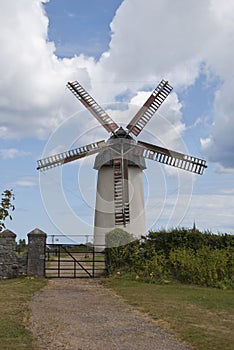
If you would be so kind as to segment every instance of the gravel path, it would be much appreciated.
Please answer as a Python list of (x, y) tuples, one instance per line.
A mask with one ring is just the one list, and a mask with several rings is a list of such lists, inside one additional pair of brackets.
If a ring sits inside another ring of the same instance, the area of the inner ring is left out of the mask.
[(168, 334), (168, 332), (156, 326), (151, 319), (130, 307), (119, 297), (112, 291), (101, 285), (96, 280), (86, 279), (52, 279), (44, 289), (36, 294), (31, 304), (32, 315), (31, 320), (31, 330), (36, 337), (38, 349), (43, 350), (145, 350), (189, 350), (189, 348)]

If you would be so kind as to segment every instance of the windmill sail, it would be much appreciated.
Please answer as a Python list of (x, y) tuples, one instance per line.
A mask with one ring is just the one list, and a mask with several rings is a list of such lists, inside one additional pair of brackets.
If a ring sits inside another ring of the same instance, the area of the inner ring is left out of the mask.
[(204, 169), (207, 168), (206, 161), (192, 156), (186, 155), (182, 153), (177, 152), (161, 147), (147, 143), (139, 141), (136, 147), (136, 153), (144, 157), (158, 162), (172, 166), (198, 174), (203, 174)]
[(120, 159), (114, 159), (113, 161), (114, 175), (114, 196), (115, 218), (115, 225), (127, 226), (125, 225), (130, 222), (129, 203), (128, 180), (128, 161), (125, 159), (118, 158)]
[(108, 132), (113, 132), (119, 128), (118, 126), (112, 119), (102, 108), (77, 81), (73, 81), (75, 82), (68, 82), (67, 85), (68, 89), (74, 94), (76, 98), (80, 100), (85, 107), (86, 107)]
[(47, 170), (54, 167), (59, 166), (64, 164), (81, 158), (98, 152), (102, 149), (106, 147), (106, 142), (103, 140), (101, 141), (89, 144), (85, 146), (67, 151), (56, 155), (49, 156), (40, 160), (36, 161), (38, 165), (37, 170), (43, 170), (41, 171)]
[(133, 118), (127, 126), (127, 129), (136, 136), (138, 136), (138, 135), (149, 121), (157, 110), (161, 105), (173, 89), (172, 86), (169, 85), (168, 81), (162, 80), (160, 83), (152, 93), (151, 95), (138, 112)]

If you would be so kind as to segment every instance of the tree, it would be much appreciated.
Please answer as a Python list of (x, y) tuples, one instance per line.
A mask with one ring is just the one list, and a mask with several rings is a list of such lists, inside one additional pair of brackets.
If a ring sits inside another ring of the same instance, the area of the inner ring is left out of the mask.
[(17, 252), (20, 253), (24, 252), (27, 248), (27, 247), (25, 239), (19, 239), (19, 242), (17, 244)]
[(15, 198), (13, 191), (14, 190), (5, 190), (2, 194), (2, 196), (0, 204), (0, 232), (1, 232), (6, 228), (4, 223), (7, 217), (8, 218), (11, 220), (12, 220), (12, 215), (11, 217), (10, 212), (15, 210), (15, 206), (12, 204), (12, 200), (16, 199)]
[(119, 247), (128, 244), (136, 239), (133, 235), (127, 232), (120, 228), (116, 228), (106, 234), (105, 239), (105, 244), (107, 248), (114, 247)]
[(128, 258), (129, 252), (130, 251), (129, 247), (136, 239), (133, 235), (127, 232), (120, 228), (116, 228), (106, 234), (105, 239), (105, 244), (106, 246), (105, 251), (105, 255), (106, 265), (108, 273), (111, 273), (117, 269), (124, 267), (128, 262)]

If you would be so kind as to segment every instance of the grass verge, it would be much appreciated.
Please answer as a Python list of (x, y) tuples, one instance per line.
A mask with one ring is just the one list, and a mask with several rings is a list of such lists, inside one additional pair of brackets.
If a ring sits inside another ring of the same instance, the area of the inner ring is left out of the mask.
[(120, 277), (118, 278), (108, 279), (103, 282), (108, 286), (112, 288), (116, 293), (120, 295), (131, 305), (143, 312), (148, 314), (156, 321), (157, 325), (168, 329), (178, 337), (194, 347), (196, 350), (232, 350), (234, 342), (234, 292), (230, 290), (225, 290), (187, 285), (175, 284), (167, 284), (163, 285), (155, 284), (149, 284), (142, 282), (130, 280)]
[(46, 280), (38, 278), (22, 278), (18, 279), (0, 281), (0, 310), (1, 308), (0, 317), (0, 350), (34, 350), (33, 345), (33, 337), (29, 330), (25, 328), (30, 316), (29, 302), (35, 292), (40, 289), (46, 284)]

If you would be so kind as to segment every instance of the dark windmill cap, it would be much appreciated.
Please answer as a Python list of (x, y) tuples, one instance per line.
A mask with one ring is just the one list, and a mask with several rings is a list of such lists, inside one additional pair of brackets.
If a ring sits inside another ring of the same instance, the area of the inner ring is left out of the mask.
[(105, 150), (101, 152), (96, 156), (94, 165), (94, 169), (98, 170), (103, 166), (113, 166), (113, 159), (123, 158), (128, 160), (128, 166), (139, 166), (142, 170), (146, 168), (145, 159), (141, 156), (137, 154), (136, 149), (136, 143), (132, 137), (128, 135), (126, 131), (121, 127), (108, 139), (107, 143), (109, 147)]

